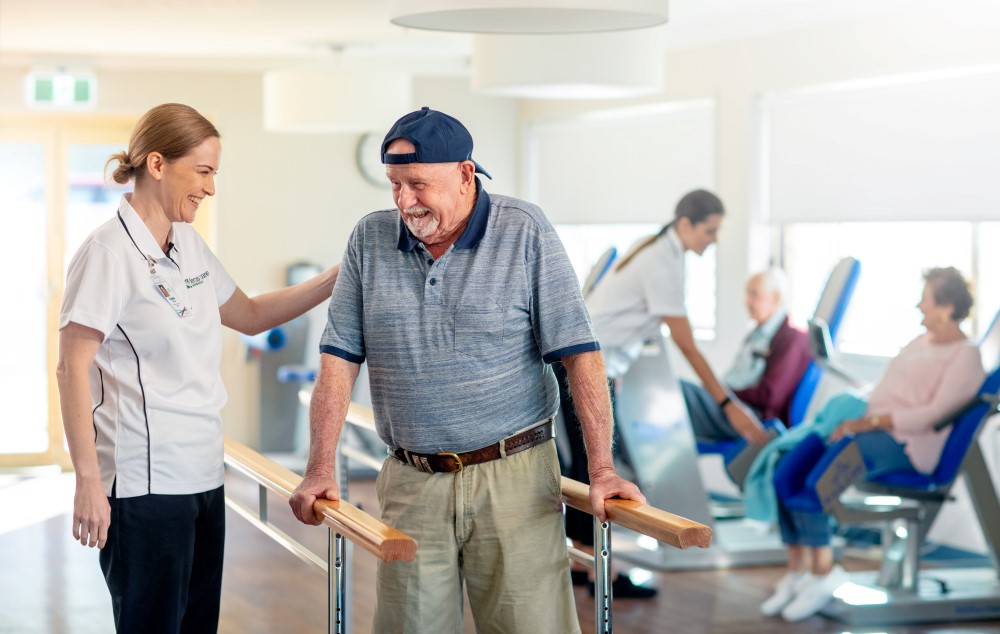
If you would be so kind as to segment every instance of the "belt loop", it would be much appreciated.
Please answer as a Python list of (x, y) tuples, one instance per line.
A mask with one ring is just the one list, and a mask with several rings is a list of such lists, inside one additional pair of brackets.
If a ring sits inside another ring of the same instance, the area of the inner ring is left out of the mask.
[(498, 443), (499, 447), (500, 459), (506, 459), (506, 448), (505, 446), (506, 442), (506, 438), (502, 438)]

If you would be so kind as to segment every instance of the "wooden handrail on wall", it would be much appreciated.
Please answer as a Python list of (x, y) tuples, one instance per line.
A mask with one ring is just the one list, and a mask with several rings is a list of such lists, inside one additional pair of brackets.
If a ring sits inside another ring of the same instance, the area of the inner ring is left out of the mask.
[[(345, 501), (317, 500), (314, 507), (317, 516), (322, 516), (324, 524), (384, 561), (412, 561), (415, 556), (417, 545), (415, 540), (402, 532), (388, 526)], [(286, 499), (290, 497), (302, 479), (299, 475), (265, 457), (241, 443), (228, 437), (224, 439), (226, 464), (273, 492)]]
[[(609, 520), (618, 525), (649, 536), (669, 545), (682, 549), (694, 546), (704, 548), (709, 547), (712, 537), (712, 529), (708, 526), (648, 505), (628, 500), (611, 499), (606, 501), (605, 505)], [(593, 510), (589, 497), (589, 485), (564, 477), (561, 484), (563, 501), (568, 505), (593, 516)], [(370, 408), (351, 402), (346, 419), (350, 423), (374, 431), (375, 427), (373, 412)]]

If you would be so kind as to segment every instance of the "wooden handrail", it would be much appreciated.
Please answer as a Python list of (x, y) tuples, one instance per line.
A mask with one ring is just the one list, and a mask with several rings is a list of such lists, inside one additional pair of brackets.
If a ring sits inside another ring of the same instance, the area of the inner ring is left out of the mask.
[[(315, 501), (314, 512), (323, 518), (323, 524), (331, 528), (384, 561), (413, 561), (418, 543), (413, 538), (383, 523), (345, 501), (321, 500)], [(224, 441), (226, 464), (285, 499), (289, 499), (302, 479), (299, 475), (265, 457), (236, 440), (226, 437)]]
[[(712, 538), (712, 531), (710, 527), (680, 516), (675, 515), (657, 508), (631, 500), (610, 499), (605, 501), (605, 508), (610, 521), (624, 527), (649, 536), (678, 548), (683, 549), (693, 546), (708, 548)], [(562, 476), (562, 498), (566, 504), (583, 512), (594, 515), (589, 496), (589, 485)]]
[[(708, 526), (648, 505), (628, 500), (611, 499), (606, 501), (605, 505), (610, 521), (678, 548), (684, 549), (694, 546), (705, 548), (709, 547), (712, 537), (712, 529)], [(593, 516), (593, 510), (589, 497), (589, 486), (563, 476), (562, 481), (562, 498), (566, 504)], [(375, 431), (374, 415), (372, 409), (352, 402), (346, 418), (349, 423)]]
[(369, 407), (358, 404), (352, 401), (349, 405), (348, 412), (346, 418), (347, 422), (368, 429), (372, 431), (376, 431), (374, 415), (373, 410)]

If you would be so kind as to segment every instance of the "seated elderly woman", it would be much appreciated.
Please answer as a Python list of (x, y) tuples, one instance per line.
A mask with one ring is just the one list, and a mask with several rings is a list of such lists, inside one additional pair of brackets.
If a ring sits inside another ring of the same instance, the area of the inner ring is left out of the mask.
[[(744, 341), (730, 369), (723, 377), (723, 382), (735, 397), (747, 405), (763, 420), (777, 418), (787, 423), (791, 400), (811, 360), (807, 334), (791, 326), (784, 305), (788, 279), (780, 268), (770, 268), (749, 277), (745, 289), (745, 302), (747, 310), (755, 325)], [(740, 438), (719, 405), (702, 386), (681, 380), (681, 387), (696, 438), (710, 440), (726, 440)]]
[[(960, 329), (960, 323), (968, 316), (973, 300), (968, 284), (955, 268), (935, 268), (926, 272), (922, 299), (918, 305), (926, 331), (911, 342), (892, 360), (866, 402), (855, 396), (839, 395), (830, 400), (812, 422), (805, 423), (788, 436), (802, 437), (809, 429), (834, 441), (852, 435), (870, 476), (891, 472), (910, 471), (929, 473), (935, 469), (951, 427), (936, 432), (933, 425), (956, 411), (974, 396), (985, 376), (979, 351)], [(787, 508), (777, 498), (777, 517), (782, 540), (788, 548), (788, 568), (772, 595), (761, 605), (761, 612), (769, 617), (780, 613), (786, 620), (795, 621), (809, 617), (823, 608), (846, 577), (844, 570), (833, 562), (831, 518), (826, 514), (803, 512)], [(771, 445), (788, 445), (793, 438), (782, 438)], [(776, 479), (782, 475), (779, 462)], [(766, 460), (762, 453), (758, 461)]]

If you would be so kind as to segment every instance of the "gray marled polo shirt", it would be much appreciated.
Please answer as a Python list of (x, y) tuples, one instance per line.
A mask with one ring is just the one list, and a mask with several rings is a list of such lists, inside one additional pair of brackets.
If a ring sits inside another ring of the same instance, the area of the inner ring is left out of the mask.
[(467, 451), (491, 444), (535, 422), (554, 415), (558, 405), (558, 388), (549, 364), (568, 354), (599, 350), (576, 277), (557, 234), (537, 206), (509, 197), (487, 195), (477, 178), (477, 200), (466, 231), (437, 262), (409, 232), (396, 210), (377, 211), (362, 218), (351, 235), (329, 308), (329, 321), (321, 341), (321, 351), (355, 363), (368, 362), (372, 401), (379, 435), (390, 447), (419, 452)]

